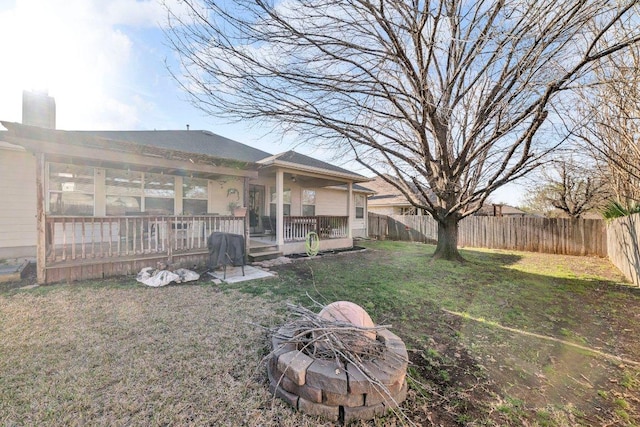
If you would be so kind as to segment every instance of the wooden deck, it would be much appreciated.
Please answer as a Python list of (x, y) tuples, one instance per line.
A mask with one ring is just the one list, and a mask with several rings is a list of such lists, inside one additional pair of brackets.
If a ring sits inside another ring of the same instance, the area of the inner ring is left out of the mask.
[[(206, 264), (208, 258), (207, 237), (214, 232), (224, 232), (245, 235), (246, 226), (244, 217), (204, 215), (200, 216), (141, 216), (80, 217), (50, 216), (45, 217), (46, 249), (44, 283), (49, 283), (136, 274), (143, 268), (156, 266), (158, 262), (168, 263), (173, 267), (195, 268)], [(344, 239), (347, 235), (348, 217), (285, 217), (284, 234), (285, 246), (295, 247), (297, 251), (309, 232), (316, 232), (323, 239)], [(248, 243), (247, 254), (268, 250), (281, 253), (283, 249), (277, 250), (277, 239), (275, 235), (251, 236)]]

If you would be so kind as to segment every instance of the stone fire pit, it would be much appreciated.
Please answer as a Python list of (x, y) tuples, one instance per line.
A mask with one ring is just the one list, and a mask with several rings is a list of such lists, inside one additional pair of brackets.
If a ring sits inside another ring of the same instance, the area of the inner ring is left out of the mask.
[[(407, 390), (406, 374), (408, 359), (406, 347), (402, 340), (386, 328), (362, 331), (370, 336), (375, 332), (377, 353), (361, 358), (361, 362), (353, 362), (340, 357), (314, 356), (313, 345), (306, 344), (297, 338), (305, 335), (305, 329), (297, 329), (295, 323), (280, 328), (272, 338), (272, 352), (267, 364), (271, 392), (298, 410), (311, 415), (318, 415), (333, 421), (349, 422), (357, 419), (368, 420), (385, 413), (389, 410), (397, 407), (406, 398)], [(318, 345), (318, 338), (314, 336), (311, 341)], [(368, 317), (362, 308), (348, 302), (358, 308)], [(322, 343), (319, 348), (326, 347)]]

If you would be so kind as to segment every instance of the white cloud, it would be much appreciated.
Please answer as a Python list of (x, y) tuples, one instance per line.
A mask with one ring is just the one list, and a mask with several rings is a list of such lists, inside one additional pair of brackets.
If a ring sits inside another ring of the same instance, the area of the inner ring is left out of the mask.
[(104, 19), (112, 25), (123, 25), (139, 27), (156, 27), (165, 21), (165, 11), (161, 4), (157, 1), (151, 0), (142, 1), (122, 0), (112, 0), (108, 2), (94, 0), (94, 5), (97, 10), (104, 9), (103, 12)]
[(0, 68), (0, 120), (21, 121), (21, 90), (46, 89), (56, 99), (58, 128), (67, 129), (94, 129), (135, 128), (139, 120), (138, 108), (150, 108), (143, 102), (138, 102), (124, 90), (130, 85), (133, 52), (136, 48), (132, 39), (127, 33), (128, 29), (157, 27), (164, 19), (164, 8), (156, 1), (116, 0), (107, 2), (100, 0), (17, 0), (13, 8), (5, 9), (0, 12), (0, 38), (3, 42), (3, 64)]

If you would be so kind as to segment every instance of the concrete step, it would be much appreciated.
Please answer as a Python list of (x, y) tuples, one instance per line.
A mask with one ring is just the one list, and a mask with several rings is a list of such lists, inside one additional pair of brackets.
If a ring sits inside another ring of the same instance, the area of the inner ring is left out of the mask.
[(19, 281), (22, 277), (22, 273), (29, 263), (27, 260), (25, 260), (19, 263), (15, 262), (4, 264), (0, 264), (0, 283)]
[(250, 247), (249, 251), (252, 255), (253, 253), (268, 252), (272, 252), (277, 250), (277, 245), (273, 244), (268, 244), (258, 245), (252, 244)]
[(263, 261), (277, 258), (283, 255), (283, 252), (275, 250), (255, 252), (252, 250), (248, 257), (251, 262)]

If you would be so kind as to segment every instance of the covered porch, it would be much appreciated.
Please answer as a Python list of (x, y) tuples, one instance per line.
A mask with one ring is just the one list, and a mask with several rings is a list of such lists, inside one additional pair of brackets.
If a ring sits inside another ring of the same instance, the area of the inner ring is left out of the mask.
[[(249, 210), (253, 217), (249, 219), (253, 237), (261, 237), (262, 245), (269, 246), (274, 253), (281, 253), (285, 255), (305, 252), (307, 236), (311, 233), (317, 234), (320, 251), (349, 248), (353, 246), (353, 237), (366, 236), (366, 193), (371, 191), (358, 186), (358, 182), (365, 182), (370, 179), (347, 170), (292, 151), (289, 151), (257, 161), (260, 166), (258, 180), (252, 180), (249, 189)], [(263, 239), (267, 236), (271, 237), (268, 242)]]
[(361, 176), (309, 157), (290, 152), (274, 156), (205, 131), (61, 131), (1, 122), (9, 131), (5, 136), (6, 141), (24, 148), (34, 156), (36, 239), (35, 245), (38, 283), (51, 283), (138, 273), (143, 267), (155, 267), (157, 262), (168, 262), (173, 268), (203, 266), (208, 258), (207, 238), (215, 231), (243, 235), (247, 256), (266, 251), (284, 255), (305, 252), (305, 240), (312, 231), (320, 238), (320, 251), (352, 247), (354, 227), (366, 231), (366, 197), (354, 194), (354, 183), (368, 180)]
[[(206, 264), (208, 257), (207, 237), (214, 232), (223, 232), (244, 235), (246, 217), (210, 215), (175, 215), (171, 216), (153, 215), (88, 217), (84, 216), (57, 216), (45, 215), (44, 262), (44, 283), (106, 277), (114, 275), (135, 274), (145, 267), (155, 267), (158, 262), (189, 268)], [(255, 234), (247, 240), (248, 256), (259, 256), (275, 250), (278, 254), (305, 253), (305, 239), (309, 232), (316, 232), (321, 240), (321, 250), (342, 248), (352, 243), (347, 241), (346, 217), (301, 217), (287, 217), (285, 223), (284, 248), (278, 249), (275, 236), (264, 234)]]

